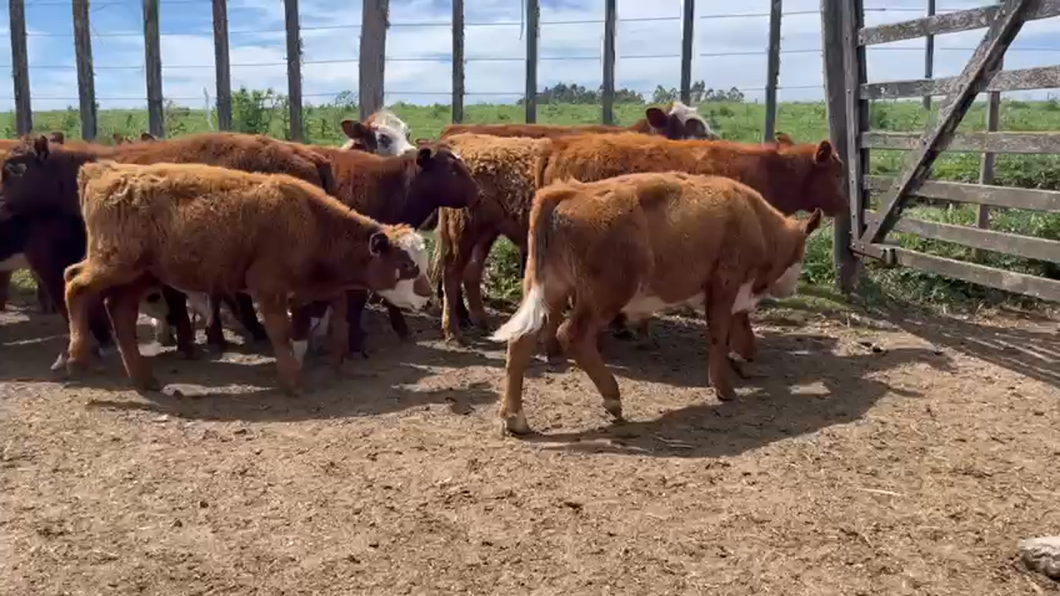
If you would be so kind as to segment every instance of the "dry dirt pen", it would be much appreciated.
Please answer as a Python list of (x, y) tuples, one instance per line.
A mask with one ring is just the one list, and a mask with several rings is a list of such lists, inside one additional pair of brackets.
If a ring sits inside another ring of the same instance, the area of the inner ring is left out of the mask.
[(756, 324), (763, 352), (735, 403), (720, 404), (706, 385), (706, 344), (699, 321), (671, 317), (657, 325), (658, 351), (608, 340), (604, 355), (617, 370), (630, 424), (611, 428), (590, 381), (574, 368), (535, 363), (527, 385), (527, 414), (540, 437), (502, 438), (496, 414), (504, 363), (502, 347), (481, 342), (464, 349), (443, 344), (434, 318), (413, 319), (416, 340), (401, 346), (378, 311), (367, 313), (372, 358), (351, 363), (343, 380), (319, 366), (308, 374), (313, 390), (296, 400), (275, 392), (273, 360), (240, 350), (188, 363), (166, 350), (153, 361), (167, 392), (144, 397), (129, 389), (117, 359), (79, 384), (58, 382), (47, 369), (66, 339), (60, 318), (36, 314), (24, 300), (0, 315), (0, 595), (112, 594), (784, 594), (950, 594), (964, 596), (1058, 593), (1057, 585), (1020, 568), (1016, 543), (1022, 537), (1060, 533), (1060, 342), (1056, 320), (999, 316), (979, 320), (879, 317), (799, 303), (761, 313)]

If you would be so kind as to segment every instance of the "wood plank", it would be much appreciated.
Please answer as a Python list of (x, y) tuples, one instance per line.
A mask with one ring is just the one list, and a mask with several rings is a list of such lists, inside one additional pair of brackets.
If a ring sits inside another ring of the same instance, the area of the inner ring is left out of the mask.
[(385, 97), (384, 79), (387, 29), (389, 25), (388, 17), (389, 0), (363, 0), (362, 25), (359, 53), (359, 94), (360, 120), (365, 120), (372, 114), (384, 107)]
[(464, 14), (464, 0), (453, 0), (452, 15), (452, 123), (463, 123), (464, 115), (465, 71), (464, 46), (465, 35)]
[(539, 0), (526, 0), (526, 8), (527, 12), (526, 19), (526, 47), (525, 90), (525, 123), (536, 123), (537, 107), (537, 83), (539, 31), (540, 11)]
[[(929, 34), (925, 40), (925, 71), (924, 79), (929, 80), (933, 79), (933, 74), (935, 41), (934, 36)], [(928, 0), (927, 7), (927, 16), (932, 18), (936, 13), (936, 0)], [(922, 97), (922, 106), (925, 111), (930, 110), (933, 97), (929, 94)]]
[[(1060, 213), (1060, 192), (1048, 190), (993, 186), (965, 183), (934, 181), (925, 181), (918, 189), (911, 191), (910, 196), (927, 199), (943, 200), (971, 204), (982, 204), (996, 207), (1022, 209), (1052, 213)], [(866, 176), (864, 180), (865, 189), (871, 196), (883, 194), (893, 186), (895, 177), (883, 176)]]
[(680, 94), (681, 101), (687, 105), (691, 104), (692, 65), (694, 46), (695, 0), (684, 0), (683, 5), (682, 34), (681, 65)]
[[(999, 12), (999, 6), (993, 5), (973, 9), (957, 11), (935, 16), (865, 28), (859, 30), (858, 39), (859, 44), (866, 46), (936, 35), (979, 29), (989, 26)], [(1027, 13), (1026, 20), (1037, 20), (1060, 15), (1060, 0), (1035, 0), (1033, 5)]]
[(1053, 280), (984, 266), (926, 254), (894, 246), (892, 250), (896, 264), (1006, 291), (1060, 303), (1060, 281)]
[[(1060, 133), (1056, 132), (1043, 133), (1035, 132), (975, 132), (955, 134), (945, 150), (955, 152), (970, 152), (974, 153), (985, 152), (1023, 154), (1060, 154)], [(862, 145), (868, 149), (914, 150), (919, 149), (921, 133), (867, 132), (862, 134)]]
[[(860, 94), (863, 99), (888, 99), (951, 94), (954, 90), (958, 77), (948, 77), (932, 80), (905, 80), (866, 84), (861, 85)], [(983, 89), (987, 92), (1060, 88), (1060, 66), (1047, 66), (999, 72)]]
[(301, 69), (302, 53), (299, 20), (299, 7), (298, 0), (284, 0), (286, 35), (286, 51), (288, 94), (289, 120), (289, 140), (303, 141), (302, 108), (302, 78)]
[(939, 118), (931, 130), (926, 132), (918, 148), (911, 153), (895, 185), (887, 195), (880, 209), (881, 217), (862, 234), (859, 242), (867, 244), (879, 243), (900, 215), (907, 193), (921, 184), (926, 177), (938, 155), (945, 149), (978, 92), (984, 75), (992, 72), (1008, 47), (1022, 28), (1024, 15), (1035, 0), (1005, 0), (993, 23), (962, 72), (955, 93), (946, 97), (940, 108)]
[[(846, 97), (846, 89), (843, 56), (843, 37), (841, 11), (841, 0), (821, 0), (821, 24), (824, 72), (824, 86), (830, 139), (844, 163), (848, 163)], [(850, 294), (856, 289), (858, 270), (857, 256), (850, 250), (851, 230), (851, 216), (849, 209), (834, 219), (833, 261), (837, 272), (837, 283), (840, 291)]]
[[(1000, 107), (1000, 92), (994, 91), (989, 93), (986, 120), (986, 129), (988, 133), (997, 132), (999, 127)], [(983, 185), (990, 185), (994, 184), (995, 166), (995, 153), (988, 151), (981, 154), (979, 183)], [(978, 205), (977, 224), (980, 229), (989, 229), (990, 208), (985, 205)], [(998, 69), (1003, 68), (1003, 59), (998, 62)]]
[(860, 145), (861, 133), (869, 129), (869, 109), (868, 102), (849, 90), (858, 89), (866, 80), (866, 71), (865, 48), (857, 44), (857, 32), (863, 25), (863, 0), (843, 1), (839, 0), (840, 8), (844, 71), (845, 116), (847, 120), (847, 185), (850, 204), (852, 243), (859, 239), (864, 229), (863, 215), (865, 207), (865, 198), (860, 181), (864, 172), (869, 170), (869, 152)]
[(143, 0), (143, 13), (146, 83), (149, 123), (149, 132), (157, 138), (165, 138), (164, 107), (161, 66), (159, 16), (159, 0)]
[[(911, 234), (924, 238), (948, 242), (972, 248), (1025, 258), (1060, 263), (1060, 242), (1036, 237), (980, 229), (972, 227), (927, 221), (903, 216), (895, 224), (894, 231)], [(866, 210), (866, 221), (875, 221), (879, 218), (877, 212)]]
[(602, 123), (608, 125), (614, 125), (615, 71), (616, 39), (617, 17), (617, 0), (605, 0), (604, 38), (602, 62), (603, 66), (602, 81), (603, 90), (602, 97)]
[(774, 138), (776, 121), (777, 103), (777, 89), (780, 67), (782, 0), (771, 0), (767, 63), (767, 76), (765, 94), (766, 113), (763, 134), (763, 142), (769, 142)]
[(216, 101), (218, 117), (218, 128), (224, 131), (233, 130), (232, 111), (230, 63), (227, 6), (227, 0), (213, 0), (213, 20), (216, 82)]
[(12, 56), (12, 66), (16, 119), (16, 131), (19, 136), (28, 135), (32, 130), (32, 113), (27, 46), (25, 12), (25, 0), (10, 0), (9, 5), (11, 50)]
[(96, 137), (97, 131), (96, 107), (90, 21), (89, 16), (89, 0), (73, 0), (72, 5), (74, 25), (74, 39), (82, 136), (84, 140), (93, 141)]

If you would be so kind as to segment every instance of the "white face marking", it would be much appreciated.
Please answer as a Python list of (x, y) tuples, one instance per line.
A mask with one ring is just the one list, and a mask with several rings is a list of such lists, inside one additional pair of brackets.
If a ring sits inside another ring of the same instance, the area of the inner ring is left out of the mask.
[(376, 126), (375, 132), (379, 155), (397, 156), (416, 149), (400, 131), (385, 125)]
[(17, 253), (0, 262), (0, 272), (14, 271), (20, 269), (30, 267), (23, 253)]
[(731, 313), (734, 314), (753, 311), (757, 306), (762, 296), (755, 296), (752, 292), (753, 282), (747, 282), (740, 287), (736, 298), (733, 305)]
[(787, 298), (793, 296), (796, 292), (803, 265), (802, 261), (798, 261), (790, 266), (769, 288), (769, 294), (775, 298)]
[[(376, 292), (391, 303), (399, 308), (405, 308), (415, 310), (421, 310), (429, 304), (431, 297), (418, 296), (414, 290), (415, 280), (401, 280), (393, 289)], [(402, 236), (397, 243), (399, 247), (407, 253), (419, 269), (421, 277), (425, 277), (428, 270), (428, 257), (426, 245), (421, 235), (414, 232), (409, 232)]]
[(710, 127), (706, 121), (698, 112), (698, 108), (688, 106), (679, 101), (674, 101), (669, 114), (676, 116), (683, 126), (690, 120), (695, 120), (702, 123), (707, 134), (707, 139), (720, 138)]

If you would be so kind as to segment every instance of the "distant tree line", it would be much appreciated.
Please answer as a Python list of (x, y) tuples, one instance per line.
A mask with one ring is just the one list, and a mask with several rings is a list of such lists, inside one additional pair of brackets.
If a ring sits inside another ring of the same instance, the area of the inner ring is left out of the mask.
[[(539, 103), (584, 104), (598, 104), (602, 102), (603, 85), (594, 90), (576, 83), (558, 83), (539, 92), (537, 98)], [(743, 93), (734, 86), (728, 90), (707, 88), (705, 82), (701, 80), (695, 82), (690, 88), (690, 100), (693, 105), (708, 102), (743, 102), (745, 98)], [(644, 95), (632, 89), (623, 88), (615, 90), (615, 103), (647, 103)], [(665, 103), (678, 99), (681, 93), (675, 88), (667, 89), (660, 85), (654, 91), (651, 98), (651, 103)], [(520, 99), (517, 103), (522, 104), (525, 99)]]

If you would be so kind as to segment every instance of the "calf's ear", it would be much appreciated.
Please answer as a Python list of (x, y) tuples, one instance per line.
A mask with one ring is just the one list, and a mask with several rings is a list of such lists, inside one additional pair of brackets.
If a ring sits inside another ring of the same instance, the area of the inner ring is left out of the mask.
[(652, 107), (645, 110), (645, 115), (648, 122), (651, 126), (657, 129), (666, 129), (668, 122), (668, 115), (661, 109), (657, 107)]
[(148, 132), (142, 132), (140, 138), (142, 142), (152, 142), (158, 140), (155, 136)]
[(787, 147), (792, 146), (795, 144), (793, 140), (787, 133), (781, 132), (777, 132), (775, 135), (775, 141), (778, 146), (783, 147)]
[(372, 256), (378, 256), (389, 249), (390, 245), (389, 240), (384, 232), (376, 232), (369, 238), (369, 251)]
[(65, 134), (60, 131), (52, 131), (48, 136), (51, 142), (58, 144), (64, 144), (65, 140)]
[(819, 226), (823, 217), (823, 213), (820, 208), (816, 208), (811, 216), (807, 219), (803, 225), (804, 229), (804, 233), (807, 237), (814, 232)]
[(831, 144), (828, 140), (823, 140), (818, 145), (814, 159), (816, 164), (825, 164), (830, 160), (833, 154), (833, 148)]
[(348, 119), (341, 120), (340, 126), (349, 139), (356, 139), (361, 138), (357, 127), (363, 128), (360, 122)]
[(417, 150), (417, 165), (424, 170), (428, 169), (432, 161), (432, 151), (430, 147), (422, 146)]

